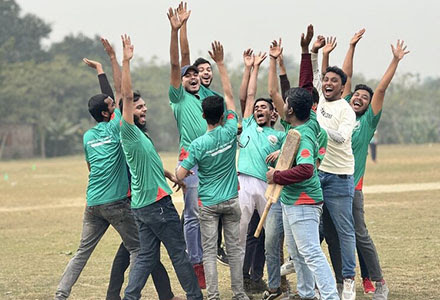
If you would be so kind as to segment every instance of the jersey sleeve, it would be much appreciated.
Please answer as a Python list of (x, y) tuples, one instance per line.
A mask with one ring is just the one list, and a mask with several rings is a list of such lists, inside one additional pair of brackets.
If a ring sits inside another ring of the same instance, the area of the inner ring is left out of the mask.
[(226, 114), (226, 121), (224, 127), (227, 133), (231, 136), (232, 136), (236, 137), (238, 128), (237, 129), (238, 118), (237, 114), (235, 112), (231, 110), (227, 110), (225, 116)]
[(243, 130), (251, 126), (255, 121), (254, 117), (253, 116), (253, 115), (250, 116), (246, 118), (243, 118), (242, 123)]
[(182, 161), (181, 165), (184, 169), (189, 170), (191, 170), (198, 162), (200, 158), (200, 153), (202, 152), (198, 149), (196, 141), (193, 141), (190, 146), (188, 151), (189, 153), (188, 157), (186, 159)]
[(369, 125), (372, 129), (374, 131), (375, 131), (380, 120), (382, 111), (381, 109), (375, 116), (371, 106), (372, 105), (369, 105), (365, 114), (366, 119)]
[(322, 162), (324, 158), (326, 151), (328, 139), (328, 137), (327, 133), (322, 127), (318, 136), (318, 156), (317, 158)]
[(176, 88), (171, 85), (170, 84), (169, 91), (169, 98), (170, 102), (175, 103), (179, 103), (184, 97), (184, 89), (181, 83), (179, 87), (179, 88), (176, 89)]
[(301, 139), (296, 159), (296, 165), (305, 164), (310, 164), (314, 165), (315, 163), (314, 158), (314, 154), (315, 146), (313, 142), (310, 138), (303, 138)]
[(119, 134), (121, 126), (121, 122), (122, 116), (121, 111), (117, 108), (116, 108), (113, 113), (112, 118), (109, 122), (109, 126), (113, 132), (115, 134)]
[(89, 159), (87, 147), (87, 143), (86, 136), (84, 136), (83, 141), (83, 145), (85, 158), (86, 162), (89, 162)]

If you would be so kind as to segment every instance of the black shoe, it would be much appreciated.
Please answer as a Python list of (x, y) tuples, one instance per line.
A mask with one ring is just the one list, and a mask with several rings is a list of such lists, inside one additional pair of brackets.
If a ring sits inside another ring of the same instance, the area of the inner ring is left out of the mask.
[(249, 278), (243, 278), (243, 287), (245, 292), (247, 293), (251, 293), (252, 292), (251, 283), (252, 285), (252, 280)]
[(280, 298), (282, 296), (282, 292), (280, 288), (279, 288), (274, 292), (272, 292), (268, 290), (265, 290), (262, 296), (262, 300), (274, 300)]
[(229, 264), (228, 258), (226, 253), (223, 248), (224, 247), (219, 247), (218, 250), (217, 257), (217, 261), (222, 264), (228, 266)]
[(251, 282), (250, 287), (253, 293), (263, 293), (266, 289), (267, 291), (268, 287), (266, 283), (263, 279), (260, 278), (259, 280), (255, 281), (251, 280)]

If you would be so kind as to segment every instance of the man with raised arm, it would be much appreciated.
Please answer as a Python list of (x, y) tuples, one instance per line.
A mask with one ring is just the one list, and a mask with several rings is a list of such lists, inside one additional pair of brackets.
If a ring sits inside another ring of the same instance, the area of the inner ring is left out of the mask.
[[(242, 213), (240, 223), (240, 244), (242, 256), (244, 260), (245, 254), (248, 227), (255, 209), (262, 215), (267, 201), (264, 195), (267, 187), (266, 179), (265, 175), (268, 169), (268, 156), (272, 153), (280, 149), (285, 136), (284, 132), (273, 129), (272, 118), (274, 111), (273, 101), (269, 98), (259, 98), (255, 100), (256, 96), (258, 74), (260, 65), (266, 57), (266, 53), (255, 55), (251, 55), (248, 50), (248, 54), (244, 56), (246, 67), (252, 63), (252, 69), (248, 85), (246, 85), (246, 77), (247, 73), (246, 69), (243, 75), (242, 88), (247, 87), (247, 92), (244, 109), (242, 122), (243, 130), (240, 137), (240, 152), (238, 160), (238, 170), (239, 174), (238, 178), (240, 187), (239, 195), (240, 207)], [(250, 282), (255, 286), (262, 286), (260, 277), (260, 284)]]
[[(91, 128), (84, 134), (83, 141), (85, 156), (89, 172), (89, 177), (86, 196), (87, 204), (84, 214), (82, 234), (79, 247), (75, 255), (69, 262), (60, 281), (54, 299), (67, 299), (73, 286), (79, 277), (90, 256), (109, 226), (112, 225), (118, 232), (125, 246), (130, 253), (130, 260), (133, 262), (139, 250), (139, 243), (136, 224), (133, 217), (127, 195), (129, 187), (126, 164), (120, 141), (120, 127), (121, 113), (118, 105), (108, 94), (99, 94), (90, 98), (88, 105), (90, 114), (98, 123), (95, 127)], [(85, 63), (97, 70), (100, 81), (107, 79), (100, 63), (84, 59)]]
[[(339, 299), (336, 288), (336, 284), (325, 256), (320, 246), (319, 235), (320, 216), (322, 211), (323, 198), (316, 166), (316, 162), (318, 158), (318, 146), (317, 137), (320, 131), (319, 125), (315, 119), (311, 117), (312, 100), (311, 89), (311, 76), (309, 80), (310, 84), (309, 90), (302, 88), (292, 88), (287, 91), (285, 103), (278, 89), (278, 85), (276, 73), (276, 59), (282, 53), (281, 41), (273, 41), (270, 50), (269, 89), (270, 94), (277, 108), (281, 112), (281, 119), (286, 132), (293, 128), (301, 133), (301, 139), (296, 158), (296, 165), (290, 169), (283, 171), (276, 171), (272, 167), (267, 173), (267, 182), (285, 185), (280, 197), (282, 209), (284, 230), (288, 251), (294, 263), (297, 274), (297, 286), (300, 299), (314, 299), (315, 293), (315, 280), (321, 295), (322, 299)], [(309, 33), (307, 37), (302, 36), (303, 53), (308, 53), (308, 46), (312, 37)], [(276, 299), (276, 295), (272, 297), (262, 299)], [(309, 66), (310, 76), (312, 70)]]
[[(193, 269), (185, 251), (185, 244), (178, 214), (171, 200), (172, 191), (168, 185), (166, 178), (180, 186), (182, 182), (177, 180), (173, 174), (163, 169), (163, 164), (151, 140), (134, 122), (137, 117), (139, 122), (146, 122), (146, 106), (133, 101), (133, 95), (130, 72), (130, 61), (133, 56), (133, 46), (129, 37), (125, 35), (122, 38), (123, 44), (122, 93), (124, 110), (121, 128), (121, 139), (126, 159), (132, 175), (132, 200), (131, 205), (138, 227), (141, 248), (129, 276), (129, 281), (125, 291), (124, 299), (139, 299), (143, 288), (147, 280), (160, 258), (160, 243), (162, 242), (167, 250), (181, 285), (186, 293), (187, 299), (202, 299), (202, 295)], [(171, 8), (169, 14), (173, 14)]]
[(364, 216), (364, 199), (362, 189), (369, 143), (375, 132), (380, 119), (386, 90), (391, 82), (401, 59), (409, 52), (404, 45), (403, 41), (398, 40), (396, 46), (391, 45), (393, 57), (390, 64), (374, 92), (367, 85), (361, 84), (356, 85), (353, 93), (351, 93), (351, 78), (353, 71), (353, 58), (356, 45), (365, 30), (356, 34), (352, 39), (344, 63), (344, 68), (348, 75), (346, 89), (350, 94), (345, 98), (350, 101), (350, 105), (356, 114), (356, 125), (353, 131), (352, 138), (352, 146), (355, 162), (354, 180), (355, 184), (355, 188), (353, 204), (353, 216), (355, 225), (356, 239), (356, 245), (358, 252), (364, 261), (371, 280), (375, 282), (374, 300), (386, 300), (389, 292), (389, 290), (384, 280), (376, 248), (368, 232)]
[[(184, 16), (176, 11), (170, 17), (171, 32), (170, 51), (170, 58), (171, 70), (169, 94), (170, 105), (173, 111), (176, 120), (180, 138), (179, 145), (179, 165), (188, 155), (188, 150), (189, 146), (192, 141), (206, 132), (207, 126), (206, 120), (202, 118), (202, 109), (201, 102), (207, 97), (216, 94), (202, 85), (201, 86), (198, 70), (195, 66), (189, 64), (181, 66), (179, 59), (178, 32), (186, 20)], [(188, 254), (192, 263), (202, 289), (206, 286), (204, 277), (203, 256), (200, 233), (200, 226), (198, 218), (198, 198), (197, 189), (199, 182), (197, 175), (197, 166), (194, 166), (191, 175), (184, 179), (186, 187), (184, 194), (184, 231)], [(187, 12), (186, 18), (190, 15)]]
[[(341, 295), (343, 300), (352, 300), (356, 298), (355, 279), (355, 269), (356, 265), (355, 254), (355, 238), (354, 223), (352, 213), (352, 207), (354, 192), (354, 159), (351, 147), (351, 135), (356, 122), (354, 112), (345, 100), (341, 98), (347, 78), (346, 74), (339, 67), (327, 67), (323, 72), (322, 87), (320, 80), (320, 75), (316, 75), (315, 86), (321, 95), (317, 110), (317, 119), (321, 127), (325, 129), (328, 135), (328, 142), (325, 156), (319, 167), (319, 176), (324, 197), (323, 224), (326, 240), (338, 234), (342, 257), (342, 288)], [(328, 55), (337, 45), (336, 38), (329, 37), (323, 49), (323, 66), (328, 65)], [(317, 62), (317, 53), (313, 53), (312, 60), (313, 69), (318, 71)], [(335, 230), (331, 230), (333, 222)]]
[[(130, 263), (130, 254), (122, 242), (115, 256), (112, 266), (109, 283), (107, 291), (106, 300), (121, 300), (120, 294), (124, 279), (124, 274)], [(98, 72), (98, 76), (101, 92), (108, 95), (113, 98), (122, 100), (121, 95), (121, 71), (113, 48), (110, 44), (107, 39), (100, 38), (105, 50), (109, 56), (111, 62), (113, 74), (113, 79), (115, 90), (117, 96), (115, 97), (112, 89), (108, 81), (106, 74)], [(180, 298), (174, 296), (167, 271), (159, 260), (151, 274), (158, 296), (159, 300), (176, 300)], [(140, 117), (145, 115), (146, 109), (145, 102), (142, 98), (139, 92), (134, 92), (133, 102), (135, 103), (135, 125), (146, 133), (146, 123), (144, 118), (141, 122)], [(84, 61), (88, 66), (97, 70), (102, 68), (100, 63), (95, 61), (89, 60), (85, 58)], [(123, 106), (120, 101), (120, 111), (123, 112)], [(130, 186), (130, 174), (128, 171), (129, 179)], [(131, 199), (131, 195), (127, 198)]]
[[(187, 175), (194, 166), (198, 165), (198, 174), (200, 182), (199, 189), (199, 196), (202, 203), (199, 216), (202, 236), (202, 242), (204, 254), (203, 259), (207, 285), (208, 299), (220, 299), (218, 285), (218, 280), (216, 263), (218, 228), (219, 219), (222, 219), (225, 241), (229, 260), (231, 287), (233, 294), (233, 299), (249, 299), (243, 290), (242, 261), (239, 243), (240, 220), (241, 212), (238, 197), (238, 183), (235, 164), (237, 143), (236, 138), (238, 117), (235, 111), (235, 106), (229, 79), (223, 60), (223, 46), (218, 42), (214, 42), (209, 53), (218, 66), (225, 97), (211, 96), (203, 100), (202, 106), (203, 112), (202, 117), (207, 120), (208, 127), (206, 133), (192, 142), (189, 148), (189, 155), (176, 170), (176, 177), (181, 180)], [(223, 126), (224, 112), (226, 116), (226, 120)], [(226, 112), (223, 106), (226, 105)]]

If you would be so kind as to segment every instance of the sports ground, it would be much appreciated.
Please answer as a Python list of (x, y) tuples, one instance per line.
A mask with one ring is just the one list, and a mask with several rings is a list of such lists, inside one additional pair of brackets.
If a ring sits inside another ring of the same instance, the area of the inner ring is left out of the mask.
[[(49, 299), (53, 298), (58, 281), (67, 263), (75, 252), (78, 245), (81, 231), (87, 181), (87, 168), (82, 156), (42, 160), (27, 160), (0, 162), (0, 299)], [(366, 218), (369, 231), (376, 245), (385, 277), (390, 288), (389, 299), (439, 299), (438, 291), (440, 286), (440, 195), (440, 171), (437, 167), (440, 163), (440, 144), (426, 145), (379, 145), (377, 164), (368, 161), (364, 185)], [(111, 227), (96, 249), (72, 291), (70, 299), (104, 299), (112, 260), (120, 242), (119, 237)], [(231, 298), (229, 268), (218, 264), (220, 292), (224, 299)], [(162, 250), (162, 260), (169, 272), (174, 294), (184, 296), (165, 251)], [(166, 169), (174, 170), (177, 155), (173, 153), (160, 153)], [(143, 291), (143, 299), (158, 299), (150, 279)], [(357, 280), (357, 299), (371, 299), (371, 295), (363, 295), (358, 275)], [(178, 211), (182, 209), (182, 196), (180, 192), (173, 195)], [(295, 288), (295, 274), (287, 277)]]

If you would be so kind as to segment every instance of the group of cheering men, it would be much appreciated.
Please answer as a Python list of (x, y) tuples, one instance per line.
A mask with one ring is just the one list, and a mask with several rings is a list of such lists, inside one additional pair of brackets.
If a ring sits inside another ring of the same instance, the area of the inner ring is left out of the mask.
[[(329, 55), (336, 46), (336, 38), (319, 36), (309, 49), (315, 31), (311, 24), (300, 38), (301, 54), (299, 87), (291, 88), (283, 63), (281, 39), (272, 41), (269, 50), (268, 98), (256, 98), (258, 72), (268, 54), (249, 50), (243, 52), (244, 70), (239, 94), (242, 119), (241, 127), (224, 61), (223, 45), (214, 41), (209, 55), (217, 66), (223, 90), (223, 96), (209, 88), (213, 79), (211, 62), (201, 57), (191, 64), (186, 25), (191, 13), (182, 2), (177, 9), (169, 8), (168, 17), (171, 27), (170, 57), (171, 71), (169, 93), (170, 106), (176, 120), (180, 137), (178, 165), (174, 173), (165, 169), (146, 128), (147, 105), (139, 92), (133, 92), (130, 73), (130, 64), (134, 48), (129, 36), (122, 36), (123, 52), (122, 71), (110, 42), (102, 38), (102, 43), (111, 60), (115, 92), (114, 93), (99, 62), (84, 59), (85, 63), (97, 71), (102, 93), (92, 97), (88, 104), (89, 112), (98, 123), (84, 134), (84, 152), (90, 173), (80, 246), (66, 268), (57, 289), (55, 299), (66, 299), (91, 254), (108, 227), (112, 225), (123, 239), (113, 263), (106, 299), (119, 299), (126, 269), (131, 266), (123, 299), (138, 299), (150, 273), (160, 300), (180, 299), (173, 294), (167, 272), (160, 260), (160, 243), (165, 246), (179, 281), (188, 299), (203, 299), (201, 289), (206, 289), (208, 299), (220, 299), (216, 264), (218, 256), (229, 265), (233, 299), (247, 300), (249, 292), (261, 285), (265, 259), (268, 280), (260, 297), (265, 300), (282, 298), (280, 250), (285, 242), (289, 255), (287, 267), (293, 265), (297, 275), (297, 293), (292, 299), (356, 299), (355, 277), (356, 249), (359, 257), (365, 291), (374, 292), (373, 300), (387, 299), (389, 289), (383, 277), (376, 249), (368, 233), (364, 219), (362, 184), (369, 143), (380, 120), (385, 93), (395, 73), (399, 62), (407, 52), (402, 40), (391, 46), (393, 57), (375, 91), (363, 84), (351, 86), (355, 48), (366, 30), (361, 30), (352, 37), (342, 68), (329, 67)], [(293, 168), (282, 171), (273, 168), (289, 129), (295, 129), (302, 135)], [(265, 224), (265, 239), (252, 240), (253, 230), (266, 205), (265, 190), (270, 183), (284, 185), (279, 201), (271, 206)], [(166, 178), (184, 191), (183, 226), (171, 198), (172, 191)], [(324, 238), (328, 244), (334, 275), (320, 245)], [(323, 57), (320, 71), (317, 60), (320, 49)], [(279, 118), (284, 131), (273, 128)], [(262, 259), (255, 258), (257, 248), (262, 248)], [(222, 230), (226, 252), (221, 247)], [(277, 65), (280, 69), (278, 80)]]

